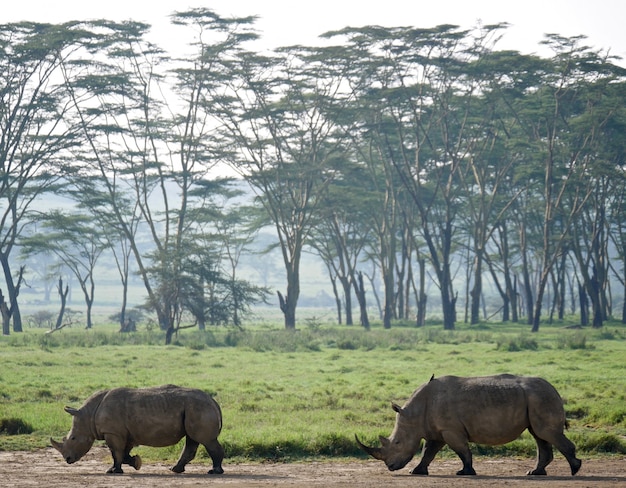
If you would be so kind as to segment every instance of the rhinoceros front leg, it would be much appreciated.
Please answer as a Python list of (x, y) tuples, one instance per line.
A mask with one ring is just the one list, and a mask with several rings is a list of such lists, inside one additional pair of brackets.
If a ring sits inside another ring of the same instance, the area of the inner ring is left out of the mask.
[(124, 474), (121, 466), (127, 454), (126, 443), (120, 436), (108, 434), (105, 434), (104, 439), (111, 452), (113, 459), (113, 466), (106, 471), (107, 474)]
[(428, 467), (437, 454), (445, 445), (443, 441), (427, 440), (424, 445), (422, 456), (419, 463), (416, 467), (411, 470), (411, 474), (418, 475), (428, 475)]
[(446, 444), (459, 456), (463, 464), (463, 468), (455, 474), (460, 475), (477, 475), (472, 464), (472, 454), (468, 442), (467, 436), (462, 433), (459, 433), (451, 431), (446, 431), (442, 433)]
[(184, 448), (181, 454), (177, 463), (171, 470), (176, 473), (181, 473), (185, 471), (185, 467), (190, 461), (194, 459), (196, 454), (199, 443), (188, 436), (187, 435)]

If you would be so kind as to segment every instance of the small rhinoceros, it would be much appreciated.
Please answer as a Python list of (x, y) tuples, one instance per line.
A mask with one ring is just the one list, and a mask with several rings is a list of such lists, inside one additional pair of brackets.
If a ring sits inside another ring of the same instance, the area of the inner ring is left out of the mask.
[(50, 439), (52, 446), (58, 450), (69, 464), (76, 462), (89, 451), (95, 440), (105, 440), (113, 458), (113, 465), (106, 473), (123, 473), (121, 464), (127, 464), (138, 470), (142, 466), (139, 455), (131, 456), (130, 452), (133, 447), (141, 445), (160, 447), (173, 445), (186, 436), (185, 446), (176, 465), (170, 469), (177, 473), (182, 473), (186, 466), (195, 456), (199, 443), (204, 445), (213, 462), (213, 467), (208, 474), (222, 474), (223, 449), (217, 439), (222, 427), (221, 408), (211, 396), (200, 390), (168, 385), (156, 387), (139, 389), (122, 388), (100, 391), (90, 396), (79, 409), (65, 407), (65, 411), (73, 416), (72, 428), (61, 443)]
[(389, 438), (380, 437), (382, 448), (367, 447), (355, 438), (360, 447), (370, 455), (385, 462), (389, 470), (402, 469), (413, 457), (423, 439), (425, 440), (422, 457), (419, 463), (410, 473), (420, 475), (427, 475), (429, 465), (439, 451), (447, 444), (461, 459), (463, 467), (456, 475), (476, 475), (468, 442), (489, 445), (500, 445), (514, 440), (527, 428), (537, 443), (537, 466), (526, 474), (533, 475), (546, 475), (545, 467), (553, 460), (552, 445), (556, 447), (565, 457), (569, 463), (572, 475), (577, 473), (583, 463), (575, 457), (575, 445), (564, 436), (566, 421), (562, 400), (555, 388), (545, 380), (537, 377), (522, 377), (503, 374), (498, 376), (466, 377), (445, 376), (431, 380), (418, 388), (403, 407), (392, 404), (393, 410), (397, 412), (394, 430)]

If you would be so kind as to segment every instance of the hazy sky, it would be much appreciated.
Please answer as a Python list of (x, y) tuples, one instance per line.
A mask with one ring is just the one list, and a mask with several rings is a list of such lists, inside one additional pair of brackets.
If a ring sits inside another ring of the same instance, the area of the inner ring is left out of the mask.
[[(118, 20), (132, 19), (149, 23), (153, 26), (153, 33), (161, 47), (166, 47), (170, 33), (168, 29), (168, 15), (175, 10), (184, 10), (188, 7), (208, 7), (223, 16), (236, 15), (259, 15), (257, 25), (263, 36), (264, 48), (296, 44), (314, 44), (318, 35), (326, 31), (351, 26), (369, 25), (431, 27), (442, 23), (455, 24), (465, 28), (473, 27), (479, 22), (486, 24), (505, 22), (512, 24), (499, 46), (526, 52), (541, 52), (539, 45), (544, 33), (556, 33), (564, 36), (587, 35), (587, 44), (597, 48), (610, 49), (611, 53), (626, 58), (626, 34), (623, 26), (626, 15), (626, 2), (622, 0), (524, 0), (518, 1), (496, 0), (433, 0), (429, 1), (409, 0), (385, 0), (381, 1), (353, 0), (320, 0), (305, 2), (294, 0), (2, 0), (0, 23), (27, 20), (53, 22), (99, 18)], [(626, 65), (624, 59), (619, 64)]]

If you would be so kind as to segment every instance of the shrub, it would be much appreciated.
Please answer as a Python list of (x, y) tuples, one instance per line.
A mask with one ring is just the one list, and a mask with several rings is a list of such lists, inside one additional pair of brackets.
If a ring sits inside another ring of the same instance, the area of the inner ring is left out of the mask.
[(517, 352), (527, 350), (533, 350), (533, 351), (538, 349), (538, 343), (536, 339), (529, 337), (524, 334), (522, 334), (516, 337), (501, 337), (496, 340), (497, 349), (512, 352)]
[(586, 335), (582, 332), (577, 332), (573, 334), (562, 334), (557, 337), (557, 347), (561, 349), (587, 349), (593, 347), (587, 345), (587, 339)]
[(31, 434), (34, 430), (32, 426), (26, 422), (21, 419), (17, 418), (8, 418), (0, 420), (0, 434), (7, 435), (14, 435)]

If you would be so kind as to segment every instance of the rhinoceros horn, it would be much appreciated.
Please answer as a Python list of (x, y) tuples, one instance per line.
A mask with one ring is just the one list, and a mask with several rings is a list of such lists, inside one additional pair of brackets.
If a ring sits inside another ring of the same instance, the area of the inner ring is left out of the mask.
[(371, 447), (365, 445), (359, 440), (357, 435), (355, 433), (355, 438), (358, 445), (362, 450), (368, 454), (376, 459), (381, 460), (382, 460), (382, 455), (381, 448), (377, 448)]
[(53, 448), (62, 453), (63, 443), (60, 443), (51, 438), (50, 437), (50, 441)]

